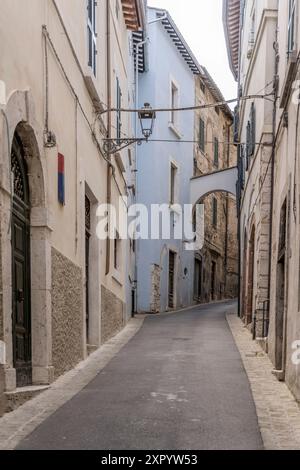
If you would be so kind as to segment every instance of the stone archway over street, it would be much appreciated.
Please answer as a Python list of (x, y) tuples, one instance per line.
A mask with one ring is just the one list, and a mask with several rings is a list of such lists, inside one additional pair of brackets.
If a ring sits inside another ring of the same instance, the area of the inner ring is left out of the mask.
[(238, 167), (233, 167), (228, 169), (218, 171), (197, 177), (191, 178), (191, 203), (194, 205), (198, 203), (203, 197), (211, 193), (216, 192), (225, 192), (230, 193), (236, 196), (236, 185), (238, 178)]

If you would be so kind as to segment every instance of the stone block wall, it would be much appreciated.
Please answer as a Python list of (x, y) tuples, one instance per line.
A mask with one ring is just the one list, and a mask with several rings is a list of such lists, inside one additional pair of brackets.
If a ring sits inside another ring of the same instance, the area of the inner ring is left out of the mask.
[(56, 378), (71, 369), (83, 359), (83, 313), (82, 270), (56, 250), (52, 248), (52, 345), (53, 363)]
[(125, 325), (125, 304), (109, 290), (102, 286), (101, 291), (101, 299), (102, 297), (101, 306), (101, 342), (103, 343), (107, 341), (120, 331)]
[(1, 221), (0, 223), (0, 340), (3, 340), (4, 335), (3, 322), (3, 297), (2, 290), (3, 292), (2, 277), (2, 257), (1, 248), (2, 244), (1, 235)]
[(161, 274), (161, 270), (160, 266), (156, 265), (152, 266), (151, 288), (151, 302), (150, 309), (151, 313), (159, 313), (160, 311), (160, 286)]

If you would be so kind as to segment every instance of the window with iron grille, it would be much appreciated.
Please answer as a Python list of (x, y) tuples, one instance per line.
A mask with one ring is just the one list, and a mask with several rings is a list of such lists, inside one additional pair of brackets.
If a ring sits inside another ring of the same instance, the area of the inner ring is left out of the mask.
[(88, 65), (92, 68), (94, 76), (96, 76), (96, 68), (97, 44), (96, 21), (96, 10), (97, 2), (94, 0), (88, 0), (88, 7), (87, 5), (88, 13), (88, 26), (87, 24), (88, 32)]
[(293, 51), (295, 50), (295, 27), (296, 7), (296, 0), (289, 0), (289, 6), (288, 27), (288, 55)]
[(219, 166), (219, 140), (216, 138), (214, 138), (214, 166), (218, 168)]
[(205, 150), (205, 123), (203, 119), (201, 118), (200, 117), (199, 126), (199, 147), (202, 152), (206, 151)]

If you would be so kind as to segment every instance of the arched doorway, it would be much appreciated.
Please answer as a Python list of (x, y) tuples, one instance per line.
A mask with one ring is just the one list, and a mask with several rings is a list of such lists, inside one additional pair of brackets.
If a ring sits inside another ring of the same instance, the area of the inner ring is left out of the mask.
[[(5, 117), (0, 113), (0, 197), (1, 201), (0, 208), (1, 231), (0, 244), (0, 310), (2, 314), (3, 337), (6, 352), (5, 361), (5, 387), (7, 391), (14, 391), (16, 387), (24, 384), (45, 385), (51, 383), (54, 377), (54, 369), (52, 365), (52, 300), (51, 296), (52, 278), (52, 253), (51, 234), (53, 229), (51, 213), (48, 206), (46, 169), (47, 163), (45, 155), (41, 151), (43, 144), (43, 133), (35, 117), (35, 107), (31, 92), (18, 90), (12, 93), (5, 108)], [(13, 273), (13, 262), (22, 273), (22, 262), (27, 270), (23, 287), (19, 288)], [(24, 319), (23, 303), (29, 305)], [(18, 193), (23, 186), (28, 191), (23, 195)], [(12, 227), (13, 221), (21, 224), (19, 228)], [(18, 266), (19, 256), (23, 251), (23, 260)], [(18, 372), (26, 368), (26, 373)], [(15, 175), (13, 184), (12, 171)], [(30, 300), (26, 301), (25, 294)], [(19, 302), (15, 302), (18, 295)], [(13, 248), (17, 255), (12, 253)]]
[(246, 320), (246, 324), (251, 324), (253, 319), (253, 309), (254, 301), (253, 303), (254, 291), (254, 274), (255, 252), (255, 226), (253, 226), (249, 243), (249, 249), (248, 247), (249, 252), (248, 257), (248, 278), (247, 301), (247, 307)]
[(30, 259), (30, 203), (28, 173), (22, 143), (17, 133), (15, 133), (12, 146), (11, 155), (11, 168), (13, 180), (13, 195), (11, 225), (12, 283), (12, 323), (13, 345), (13, 364), (16, 371), (16, 380), (18, 388), (32, 383), (32, 364), (31, 341), (31, 316)]

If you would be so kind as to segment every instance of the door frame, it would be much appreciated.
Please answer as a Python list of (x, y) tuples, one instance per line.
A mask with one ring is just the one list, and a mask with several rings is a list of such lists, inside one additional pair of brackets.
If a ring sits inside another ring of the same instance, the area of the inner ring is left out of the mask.
[(12, 285), (11, 220), (12, 192), (10, 163), (11, 157), (12, 137), (17, 133), (23, 145), (28, 172), (31, 214), (30, 227), (31, 277), (31, 306), (32, 360), (32, 384), (37, 385), (46, 385), (54, 381), (54, 369), (52, 365), (52, 354), (51, 273), (51, 239), (52, 225), (47, 203), (46, 157), (43, 150), (43, 129), (39, 127), (35, 112), (35, 103), (30, 90), (21, 91), (17, 90), (11, 94), (4, 109), (5, 115), (0, 114), (0, 136), (2, 143), (0, 147), (0, 165), (3, 170), (0, 174), (0, 208), (1, 228), (0, 267), (1, 271), (2, 293), (0, 309), (3, 313), (3, 340), (5, 345), (6, 353), (4, 368), (5, 380), (5, 390), (9, 392), (16, 390), (16, 371), (13, 366), (12, 300)]
[[(30, 201), (28, 173), (23, 146), (16, 132), (12, 143), (11, 160), (12, 168), (15, 168), (18, 179), (14, 185), (14, 191), (12, 209), (11, 224), (12, 246), (11, 252), (12, 274), (12, 324), (13, 346), (13, 365), (16, 370), (16, 385), (21, 387), (30, 385), (32, 382), (32, 354), (31, 331), (31, 267), (30, 244)], [(23, 328), (18, 323), (18, 304), (22, 302), (23, 306), (24, 329), (23, 333), (24, 349), (24, 362), (19, 361), (17, 355), (17, 336)], [(22, 262), (22, 289), (19, 289), (17, 294), (17, 282), (16, 261)], [(21, 241), (23, 250), (19, 250), (19, 256), (17, 252), (17, 232), (16, 234), (17, 223), (22, 231), (22, 239)], [(20, 292), (20, 300), (18, 297)], [(14, 155), (14, 161), (12, 160)]]

